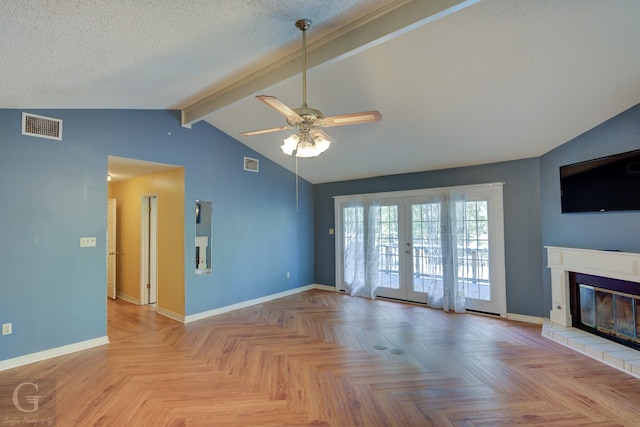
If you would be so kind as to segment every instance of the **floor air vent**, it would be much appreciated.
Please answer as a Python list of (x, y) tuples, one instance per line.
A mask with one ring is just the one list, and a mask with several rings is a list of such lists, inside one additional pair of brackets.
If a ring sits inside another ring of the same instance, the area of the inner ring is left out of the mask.
[(23, 112), (22, 117), (22, 134), (36, 137), (60, 140), (62, 139), (62, 120), (58, 119), (41, 116)]

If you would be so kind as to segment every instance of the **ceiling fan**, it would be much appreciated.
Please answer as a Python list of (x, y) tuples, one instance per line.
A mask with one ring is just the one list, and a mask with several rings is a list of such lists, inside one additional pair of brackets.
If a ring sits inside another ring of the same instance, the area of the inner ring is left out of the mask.
[(281, 147), (284, 153), (298, 157), (312, 157), (317, 156), (326, 150), (333, 141), (321, 128), (374, 122), (381, 120), (382, 114), (378, 111), (371, 111), (324, 117), (321, 111), (308, 107), (306, 100), (306, 33), (312, 22), (307, 19), (299, 19), (295, 24), (302, 32), (303, 54), (303, 100), (301, 108), (290, 108), (274, 96), (260, 95), (255, 97), (271, 107), (286, 118), (287, 126), (244, 132), (239, 135), (250, 136), (290, 129), (297, 129), (297, 132), (285, 139)]

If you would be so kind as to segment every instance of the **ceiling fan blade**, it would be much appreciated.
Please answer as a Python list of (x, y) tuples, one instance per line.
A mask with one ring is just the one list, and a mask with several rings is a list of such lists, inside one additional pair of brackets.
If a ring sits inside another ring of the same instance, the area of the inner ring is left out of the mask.
[(250, 136), (262, 134), (267, 133), (274, 132), (282, 130), (293, 129), (293, 127), (289, 126), (280, 126), (282, 127), (271, 128), (259, 130), (243, 132), (239, 134), (245, 136)]
[(255, 98), (265, 103), (282, 115), (286, 117), (289, 122), (294, 123), (299, 123), (303, 121), (302, 117), (292, 109), (283, 103), (277, 98), (272, 96), (264, 95), (260, 95)]
[(355, 124), (367, 123), (372, 122), (380, 121), (383, 115), (378, 111), (368, 111), (366, 112), (354, 113), (335, 116), (326, 117), (322, 120), (324, 120), (324, 127), (331, 127)]
[(312, 136), (316, 137), (316, 136), (320, 135), (331, 143), (334, 143), (335, 141), (334, 139), (330, 137), (327, 133), (320, 129), (316, 128), (310, 132)]

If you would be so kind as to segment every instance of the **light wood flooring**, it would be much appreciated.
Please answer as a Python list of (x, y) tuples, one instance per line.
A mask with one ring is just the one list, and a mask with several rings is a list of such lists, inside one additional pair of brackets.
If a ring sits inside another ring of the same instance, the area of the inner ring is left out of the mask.
[(138, 307), (122, 300), (108, 301), (108, 345), (1, 372), (0, 381), (5, 378), (47, 378), (56, 380), (57, 426), (511, 426), (640, 426), (640, 380), (541, 337), (541, 326), (468, 314), (449, 314), (434, 309), (389, 301), (360, 299), (333, 292), (313, 290), (184, 325), (156, 314), (152, 307)]

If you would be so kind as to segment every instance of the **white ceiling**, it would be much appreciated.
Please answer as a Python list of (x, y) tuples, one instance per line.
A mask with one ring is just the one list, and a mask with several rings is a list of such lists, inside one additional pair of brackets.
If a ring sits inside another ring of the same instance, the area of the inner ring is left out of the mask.
[[(239, 137), (238, 132), (284, 125), (284, 118), (253, 97), (258, 94), (274, 95), (294, 109), (301, 104), (300, 32), (293, 24), (299, 17), (314, 21), (307, 35), (309, 48), (308, 105), (330, 115), (377, 109), (384, 115), (379, 123), (325, 129), (337, 142), (321, 157), (300, 160), (300, 175), (313, 183), (455, 167), (539, 156), (640, 102), (640, 0), (432, 0), (396, 1), (384, 0), (296, 1), (220, 0), (103, 2), (99, 0), (49, 2), (23, 0), (0, 5), (0, 108), (83, 108), (194, 109), (199, 99), (211, 100), (194, 118), (203, 119), (262, 154), (293, 171), (296, 163), (279, 149), (287, 131), (251, 137)], [(408, 26), (404, 31), (393, 25), (398, 23)]]

